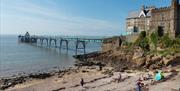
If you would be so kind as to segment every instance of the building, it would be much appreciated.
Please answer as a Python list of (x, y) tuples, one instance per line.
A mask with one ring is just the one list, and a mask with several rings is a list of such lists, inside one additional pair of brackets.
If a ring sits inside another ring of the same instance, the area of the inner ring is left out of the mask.
[(127, 18), (126, 19), (126, 30), (127, 34), (133, 34), (138, 33), (142, 31), (146, 31), (150, 32), (158, 29), (158, 33), (159, 32), (162, 34), (167, 33), (171, 34), (169, 35), (174, 38), (180, 34), (180, 7), (179, 0), (172, 0), (171, 3), (171, 5), (167, 7), (163, 7), (157, 8), (154, 6), (147, 7), (143, 6), (141, 8), (139, 11), (134, 11), (130, 12)]

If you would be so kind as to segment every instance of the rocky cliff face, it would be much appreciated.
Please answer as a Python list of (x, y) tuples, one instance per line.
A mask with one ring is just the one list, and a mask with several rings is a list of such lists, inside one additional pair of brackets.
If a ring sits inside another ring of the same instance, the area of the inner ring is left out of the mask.
[(119, 48), (112, 50), (95, 54), (94, 53), (93, 57), (91, 53), (91, 57), (87, 57), (87, 60), (85, 61), (90, 62), (99, 63), (99, 62), (106, 65), (114, 67), (114, 70), (117, 71), (132, 70), (137, 69), (142, 70), (147, 69), (151, 70), (156, 69), (160, 69), (167, 66), (173, 66), (180, 65), (180, 56), (179, 54), (163, 56), (151, 54), (145, 54), (145, 52), (139, 47), (134, 47), (130, 48), (124, 47), (119, 47)]

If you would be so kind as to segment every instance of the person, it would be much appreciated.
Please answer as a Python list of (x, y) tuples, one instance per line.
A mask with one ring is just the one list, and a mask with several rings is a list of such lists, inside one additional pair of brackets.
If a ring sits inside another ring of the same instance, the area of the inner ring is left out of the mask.
[(99, 71), (102, 71), (102, 65), (99, 65)]
[(118, 83), (121, 82), (122, 76), (120, 72), (119, 74)]
[(80, 83), (83, 88), (84, 82), (83, 78), (82, 77)]
[(164, 80), (164, 76), (162, 72), (163, 71), (158, 71), (155, 76), (155, 80), (158, 81), (162, 80), (163, 78)]
[(136, 90), (137, 91), (143, 91), (141, 89), (144, 84), (143, 85), (142, 81), (140, 77), (136, 82), (136, 87), (137, 85)]

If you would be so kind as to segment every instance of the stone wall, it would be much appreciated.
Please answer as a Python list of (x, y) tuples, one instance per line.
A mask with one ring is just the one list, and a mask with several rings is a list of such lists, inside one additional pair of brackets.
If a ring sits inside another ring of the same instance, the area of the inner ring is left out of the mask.
[(177, 20), (178, 23), (177, 28), (178, 26), (177, 31), (177, 35), (180, 35), (180, 5), (178, 5), (178, 20), (177, 18), (178, 22)]
[[(127, 19), (126, 22), (126, 26), (127, 30), (126, 28), (127, 32), (129, 31), (128, 27), (129, 28), (133, 29), (134, 27), (138, 27), (137, 28), (138, 31), (136, 32), (146, 31), (144, 30), (149, 30), (150, 26), (149, 27), (150, 17), (139, 17), (141, 18), (137, 18)], [(132, 31), (130, 32), (135, 32), (133, 31)]]
[(153, 29), (157, 29), (158, 27), (161, 28), (162, 28), (162, 30), (165, 30), (162, 32), (167, 33), (170, 31), (170, 27), (174, 26), (173, 25), (171, 22), (172, 18), (171, 17), (171, 9), (169, 8), (164, 8), (160, 9), (154, 9), (152, 10), (150, 27), (153, 31)]
[(107, 52), (105, 51), (113, 50), (121, 46), (122, 42), (123, 40), (124, 42), (124, 37), (120, 36), (115, 37), (109, 38), (104, 39), (102, 46), (102, 52)]
[(128, 42), (132, 42), (132, 43), (136, 41), (139, 35), (140, 34), (131, 34), (126, 36), (126, 41)]

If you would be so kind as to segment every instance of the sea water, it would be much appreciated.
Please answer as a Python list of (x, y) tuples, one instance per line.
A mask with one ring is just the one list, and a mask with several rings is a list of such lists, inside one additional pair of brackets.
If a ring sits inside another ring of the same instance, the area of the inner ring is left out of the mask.
[[(59, 48), (53, 48), (55, 47), (50, 48), (46, 46), (45, 41), (42, 47), (39, 41), (37, 44), (30, 44), (22, 43), (18, 42), (18, 38), (17, 35), (0, 35), (0, 77), (5, 77), (15, 75), (23, 72), (28, 73), (40, 71), (45, 71), (51, 69), (55, 67), (59, 67), (61, 69), (72, 67), (74, 65), (75, 59), (72, 57), (75, 53), (75, 41), (73, 41), (69, 42), (69, 49), (67, 53), (64, 46), (62, 49), (61, 51)], [(95, 43), (91, 42), (86, 44), (86, 53), (95, 51), (99, 51), (101, 46), (101, 43)], [(59, 42), (57, 44), (59, 47)], [(81, 53), (81, 50), (78, 52)], [(52, 42), (52, 46), (54, 45)]]

